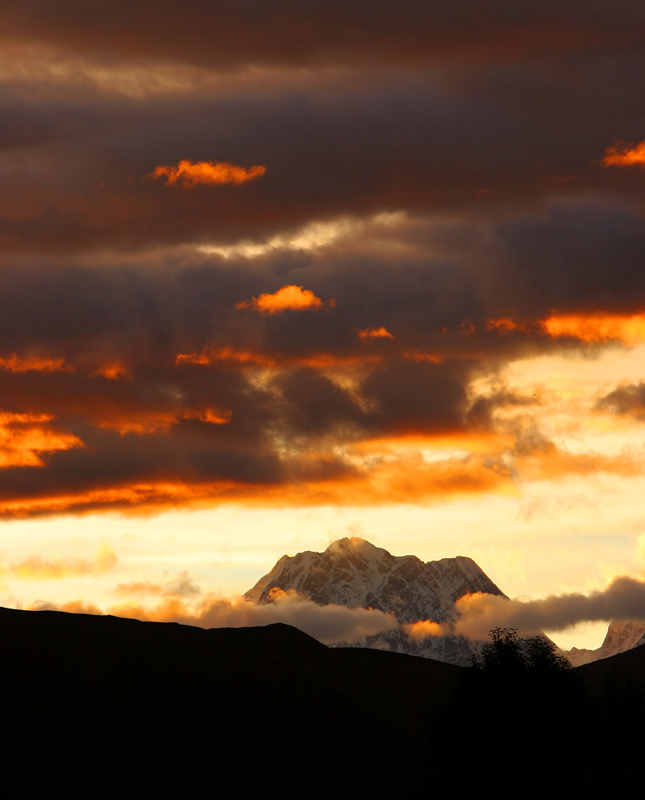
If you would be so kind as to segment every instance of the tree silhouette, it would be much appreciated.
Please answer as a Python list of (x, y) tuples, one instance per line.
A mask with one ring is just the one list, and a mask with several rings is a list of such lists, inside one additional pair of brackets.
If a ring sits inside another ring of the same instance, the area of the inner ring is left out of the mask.
[(521, 641), (516, 629), (496, 627), (490, 631), (491, 641), (483, 647), (479, 655), (474, 655), (472, 661), (475, 668), (488, 675), (492, 675), (504, 678), (509, 678), (524, 672), (528, 667), (527, 659), (521, 645)]
[(526, 639), (520, 638), (516, 629), (497, 627), (490, 631), (491, 641), (484, 646), (479, 655), (473, 656), (472, 662), (474, 667), (483, 673), (507, 679), (530, 673), (539, 676), (554, 675), (569, 670), (571, 666), (568, 660), (558, 652), (554, 643), (542, 636), (537, 636)]
[(569, 670), (573, 667), (566, 657), (557, 652), (557, 649), (554, 643), (543, 637), (537, 636), (525, 640), (526, 654), (527, 660), (530, 668), (541, 674), (556, 674)]

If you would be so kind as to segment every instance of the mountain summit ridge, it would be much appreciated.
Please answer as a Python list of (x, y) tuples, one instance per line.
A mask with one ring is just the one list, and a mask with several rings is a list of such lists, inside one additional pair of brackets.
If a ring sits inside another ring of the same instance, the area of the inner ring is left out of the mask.
[[(276, 589), (284, 591), (294, 590), (321, 605), (336, 604), (351, 608), (371, 608), (393, 614), (402, 626), (427, 619), (444, 625), (455, 622), (458, 616), (455, 607), (456, 600), (467, 593), (481, 592), (506, 597), (503, 593), (471, 558), (460, 556), (425, 562), (413, 555), (394, 556), (388, 551), (358, 537), (345, 537), (331, 543), (324, 552), (304, 551), (293, 556), (283, 555), (270, 572), (262, 578), (243, 596), (247, 600), (258, 604), (271, 603)], [(420, 639), (413, 638), (402, 628), (366, 638), (365, 646), (423, 656), (458, 664), (467, 665), (478, 646), (461, 636), (451, 635)]]

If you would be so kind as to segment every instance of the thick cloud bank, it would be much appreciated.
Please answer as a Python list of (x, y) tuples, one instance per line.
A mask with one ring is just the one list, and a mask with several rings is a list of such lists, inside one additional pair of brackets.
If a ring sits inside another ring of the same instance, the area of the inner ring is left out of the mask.
[[(641, 454), (573, 453), (542, 429), (549, 393), (507, 386), (507, 367), (521, 359), (632, 348), (645, 342), (643, 103), (645, 13), (633, 0), (528, 4), (474, 0), (457, 4), (411, 0), (381, 5), (365, 0), (186, 2), (57, 2), (10, 0), (0, 8), (0, 437), (0, 516), (8, 518), (112, 509), (124, 511), (231, 502), (272, 505), (432, 503), (470, 495), (514, 493), (519, 482), (597, 473), (627, 477), (643, 474)], [(642, 421), (641, 387), (620, 385), (589, 401), (586, 413)], [(436, 459), (409, 444), (444, 442)]]

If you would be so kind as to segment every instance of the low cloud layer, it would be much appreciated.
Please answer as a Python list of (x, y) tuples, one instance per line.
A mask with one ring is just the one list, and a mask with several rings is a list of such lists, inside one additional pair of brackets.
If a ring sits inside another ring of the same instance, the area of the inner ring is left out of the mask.
[[(207, 628), (261, 626), (280, 622), (294, 626), (325, 644), (345, 643), (352, 644), (359, 643), (369, 636), (395, 629), (397, 624), (393, 616), (371, 609), (349, 609), (343, 606), (334, 605), (320, 606), (290, 590), (275, 596), (270, 604), (258, 605), (242, 600), (230, 600), (208, 597), (197, 605), (188, 603), (180, 598), (168, 599), (154, 608), (150, 608), (133, 604), (122, 604), (108, 609), (107, 613), (146, 621), (173, 622)], [(33, 610), (58, 610), (76, 613), (103, 613), (96, 607), (78, 601), (60, 605), (42, 602), (34, 603), (29, 607)]]
[(645, 582), (625, 576), (615, 578), (604, 590), (587, 594), (571, 593), (527, 601), (480, 593), (467, 594), (458, 599), (455, 606), (459, 619), (451, 626), (443, 626), (427, 621), (420, 621), (405, 628), (414, 639), (456, 633), (478, 641), (488, 639), (489, 633), (494, 627), (508, 627), (517, 629), (522, 636), (536, 635), (544, 631), (561, 631), (583, 622), (614, 621), (619, 622), (632, 620), (645, 621)]
[(481, 593), (467, 594), (457, 600), (455, 608), (459, 616), (455, 623), (442, 625), (425, 619), (401, 627), (393, 615), (372, 609), (350, 608), (332, 604), (321, 606), (292, 590), (286, 592), (276, 589), (270, 603), (259, 605), (241, 599), (235, 600), (219, 598), (209, 595), (198, 601), (190, 600), (199, 590), (184, 573), (177, 581), (164, 584), (120, 584), (116, 593), (165, 598), (155, 606), (139, 604), (131, 601), (113, 606), (105, 612), (95, 606), (78, 601), (64, 604), (55, 604), (39, 601), (30, 605), (33, 610), (53, 609), (75, 613), (108, 614), (158, 622), (174, 622), (207, 628), (260, 626), (280, 622), (292, 625), (325, 644), (360, 644), (367, 637), (401, 628), (411, 638), (419, 640), (429, 637), (458, 634), (474, 640), (486, 640), (494, 627), (516, 628), (521, 636), (531, 636), (547, 631), (561, 631), (583, 622), (645, 620), (645, 582), (624, 576), (616, 578), (603, 590), (586, 594), (572, 593), (525, 601)]

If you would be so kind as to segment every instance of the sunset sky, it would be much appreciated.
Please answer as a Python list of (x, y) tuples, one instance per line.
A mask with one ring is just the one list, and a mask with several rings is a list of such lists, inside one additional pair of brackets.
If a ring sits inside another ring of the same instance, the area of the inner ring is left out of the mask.
[[(641, 1), (398, 0), (278, 0), (2, 1), (0, 27), (0, 605), (27, 608), (82, 608), (187, 620), (220, 602), (235, 610), (238, 600), (284, 553), (321, 549), (342, 536), (359, 536), (398, 555), (412, 553), (426, 560), (467, 554), (512, 598), (602, 591), (617, 576), (645, 578), (645, 4)], [(606, 628), (599, 622), (552, 636), (561, 645), (598, 646)]]

